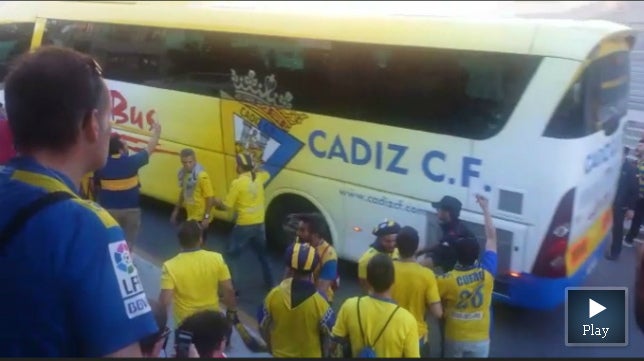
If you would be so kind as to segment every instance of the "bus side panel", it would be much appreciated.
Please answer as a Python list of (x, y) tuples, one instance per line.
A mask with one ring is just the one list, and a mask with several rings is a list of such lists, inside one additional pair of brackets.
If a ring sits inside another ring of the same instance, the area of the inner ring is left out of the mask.
[[(525, 91), (505, 129), (491, 141), (475, 141), (473, 147), (473, 155), (481, 157), (492, 170), (488, 174), (488, 184), (493, 187), (489, 193), (491, 213), (496, 217), (530, 226), (529, 238), (523, 243), (522, 239), (513, 240), (513, 246), (520, 249), (516, 260), (512, 260), (513, 267), (507, 271), (525, 273), (530, 272), (544, 236), (559, 201), (567, 190), (574, 187), (576, 178), (568, 172), (571, 163), (565, 161), (569, 155), (561, 153), (545, 144), (541, 134), (550, 114), (546, 109), (555, 109), (568, 86), (569, 79), (573, 77), (580, 62), (561, 59), (545, 58)], [(467, 208), (477, 209), (476, 200), (474, 194), (478, 189), (471, 189), (465, 203)]]
[[(179, 154), (182, 149), (191, 148), (195, 150), (198, 163), (205, 167), (210, 176), (215, 195), (219, 197), (225, 196), (229, 181), (226, 170), (221, 133), (221, 126), (219, 106), (219, 99), (202, 96), (108, 80), (107, 82), (111, 92), (113, 129), (123, 134), (131, 150), (144, 148), (151, 135), (150, 131), (152, 122), (159, 122), (162, 127), (161, 140), (148, 165), (141, 170), (142, 184), (142, 193), (172, 203), (176, 203), (178, 195), (177, 173), (181, 166)], [(223, 212), (215, 212), (216, 216), (229, 219), (230, 215)]]

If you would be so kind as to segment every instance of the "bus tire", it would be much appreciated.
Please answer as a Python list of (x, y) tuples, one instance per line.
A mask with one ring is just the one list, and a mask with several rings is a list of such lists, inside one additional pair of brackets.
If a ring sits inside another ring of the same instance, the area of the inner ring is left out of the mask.
[[(294, 234), (288, 232), (284, 226), (287, 218), (290, 214), (299, 213), (321, 213), (310, 201), (300, 196), (291, 194), (284, 194), (275, 198), (270, 204), (266, 213), (266, 232), (268, 249), (279, 254), (283, 253), (290, 243), (294, 241)], [(332, 243), (329, 236), (328, 225), (325, 220), (325, 232), (329, 242)]]

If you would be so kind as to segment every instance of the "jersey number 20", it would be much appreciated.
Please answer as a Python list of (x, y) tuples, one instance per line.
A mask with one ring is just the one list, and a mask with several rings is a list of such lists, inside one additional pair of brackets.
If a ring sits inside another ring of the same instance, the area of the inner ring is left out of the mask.
[(483, 283), (475, 288), (473, 292), (466, 290), (461, 291), (459, 295), (459, 299), (456, 305), (456, 309), (465, 309), (469, 306), (473, 308), (478, 308), (482, 305), (483, 301), (483, 292), (482, 294)]

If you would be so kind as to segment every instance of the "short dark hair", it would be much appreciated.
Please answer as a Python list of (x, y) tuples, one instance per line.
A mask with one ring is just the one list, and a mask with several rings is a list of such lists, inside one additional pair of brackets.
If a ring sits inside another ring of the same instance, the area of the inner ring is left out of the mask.
[(180, 155), (181, 158), (189, 157), (190, 156), (195, 157), (195, 153), (193, 149), (189, 148), (186, 148), (181, 150)]
[(153, 350), (154, 346), (159, 339), (163, 334), (167, 325), (167, 314), (166, 309), (153, 299), (148, 298), (147, 301), (151, 308), (151, 311), (155, 319), (157, 326), (159, 330), (155, 333), (148, 336), (144, 338), (140, 341), (140, 345), (142, 352), (146, 354), (150, 354)]
[(196, 221), (190, 220), (181, 224), (180, 228), (178, 232), (178, 236), (180, 245), (184, 248), (194, 248), (199, 244), (200, 238), (202, 235), (202, 230), (200, 224)]
[(112, 155), (120, 153), (124, 146), (118, 134), (114, 134), (110, 137), (109, 148), (109, 154)]
[(232, 332), (232, 325), (222, 313), (212, 310), (205, 310), (193, 314), (184, 320), (176, 331), (186, 331), (192, 333), (192, 340), (195, 347), (201, 358), (210, 358), (214, 351), (220, 346), (223, 341), (226, 341)]
[(419, 235), (416, 229), (412, 227), (408, 226), (404, 226), (398, 233), (396, 240), (396, 245), (398, 249), (399, 253), (402, 258), (408, 258), (413, 256), (416, 252), (418, 248), (419, 242)]
[(309, 233), (316, 234), (323, 238), (324, 230), (324, 222), (321, 216), (317, 214), (313, 213), (303, 213), (297, 215), (297, 219), (305, 224), (307, 228)]
[(82, 127), (90, 118), (92, 111), (96, 109), (103, 113), (109, 110), (109, 105), (105, 110), (103, 104), (109, 104), (109, 93), (102, 78), (100, 66), (89, 56), (71, 49), (53, 46), (44, 46), (33, 52), (25, 53), (16, 60), (5, 80), (5, 106), (13, 138), (16, 148), (22, 151), (32, 149), (46, 149), (54, 151), (64, 151), (75, 144)]
[(369, 284), (375, 292), (380, 293), (384, 292), (391, 288), (394, 282), (394, 265), (389, 255), (379, 253), (372, 257), (367, 264), (367, 280)]
[(480, 252), (480, 246), (478, 241), (476, 237), (470, 236), (466, 236), (457, 239), (455, 243), (455, 251), (458, 263), (464, 266), (471, 266), (478, 260)]

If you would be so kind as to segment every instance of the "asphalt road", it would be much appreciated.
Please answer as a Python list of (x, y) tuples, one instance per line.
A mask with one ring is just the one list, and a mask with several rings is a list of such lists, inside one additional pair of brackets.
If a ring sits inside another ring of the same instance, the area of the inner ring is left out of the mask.
[[(565, 347), (565, 339), (564, 307), (548, 312), (538, 312), (511, 308), (503, 305), (494, 305), (494, 321), (490, 357), (641, 357), (644, 353), (644, 335), (637, 329), (633, 315), (633, 301), (632, 296), (629, 305), (629, 345), (625, 347)], [(143, 203), (142, 231), (137, 246), (139, 250), (138, 255), (157, 265), (175, 255), (179, 250), (175, 229), (169, 223), (171, 206), (151, 200), (145, 199)], [(619, 262), (601, 260), (585, 286), (624, 286), (632, 289), (634, 283), (635, 253), (633, 248), (625, 248)], [(239, 301), (240, 308), (250, 316), (254, 316), (265, 295), (260, 269), (253, 254), (247, 251), (240, 260), (242, 265), (239, 269), (245, 270), (240, 280), (236, 280), (240, 293)], [(338, 308), (344, 299), (359, 294), (355, 266), (341, 261), (341, 286), (336, 296), (334, 308)], [(207, 242), (207, 249), (222, 251), (230, 226), (225, 224), (215, 224)], [(276, 279), (281, 277), (284, 268), (281, 257), (274, 255), (271, 262)], [(431, 343), (437, 347), (439, 341), (434, 338)], [(433, 346), (434, 354), (439, 348)]]

